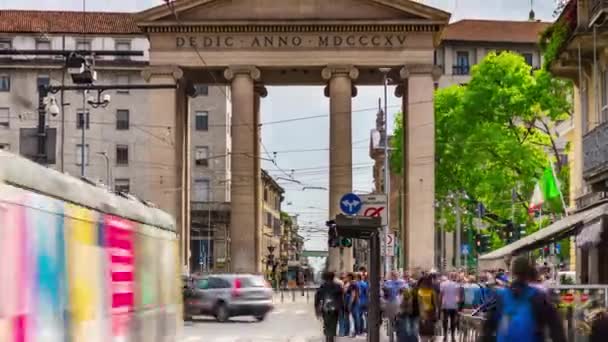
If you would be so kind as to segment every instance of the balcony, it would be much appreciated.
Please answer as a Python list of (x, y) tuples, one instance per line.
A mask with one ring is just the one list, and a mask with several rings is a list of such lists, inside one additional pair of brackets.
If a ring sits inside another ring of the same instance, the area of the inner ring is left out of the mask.
[(454, 65), (453, 68), (453, 75), (469, 75), (470, 70), (470, 66), (468, 65)]
[(583, 136), (583, 176), (586, 181), (592, 185), (608, 178), (608, 122), (604, 122)]
[(589, 27), (593, 26), (593, 25), (602, 23), (608, 12), (608, 0), (589, 0)]

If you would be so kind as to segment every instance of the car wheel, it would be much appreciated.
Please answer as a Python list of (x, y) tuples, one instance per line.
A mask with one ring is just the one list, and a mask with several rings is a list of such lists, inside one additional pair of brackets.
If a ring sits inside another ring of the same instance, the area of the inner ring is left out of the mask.
[(218, 322), (224, 322), (228, 321), (230, 317), (229, 312), (227, 307), (225, 303), (221, 303), (219, 304), (218, 304), (215, 310), (215, 316)]
[(253, 317), (259, 322), (261, 322), (265, 320), (266, 315), (264, 314), (260, 315), (257, 315)]

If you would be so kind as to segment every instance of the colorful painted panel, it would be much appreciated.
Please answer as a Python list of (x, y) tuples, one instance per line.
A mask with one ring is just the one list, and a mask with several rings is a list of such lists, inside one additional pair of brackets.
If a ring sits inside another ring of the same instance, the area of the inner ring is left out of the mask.
[(105, 246), (108, 256), (110, 267), (111, 310), (112, 316), (112, 333), (114, 338), (123, 341), (128, 337), (131, 325), (134, 308), (134, 269), (135, 265), (134, 248), (134, 225), (130, 221), (115, 217), (106, 215), (104, 219), (105, 242)]
[(106, 302), (102, 284), (107, 284), (107, 277), (104, 271), (106, 257), (104, 250), (100, 248), (98, 226), (99, 218), (97, 213), (87, 209), (71, 205), (66, 205), (66, 230), (68, 250), (68, 257), (69, 291), (71, 332), (73, 341), (86, 341), (97, 342), (108, 341), (107, 335), (109, 330), (106, 313), (109, 303)]
[(28, 253), (31, 257), (29, 261), (32, 272), (28, 272), (32, 277), (30, 281), (31, 285), (30, 306), (28, 314), (31, 318), (30, 323), (30, 341), (61, 342), (65, 341), (64, 330), (65, 325), (64, 314), (67, 302), (66, 294), (65, 259), (63, 206), (61, 202), (38, 195), (32, 195), (30, 199), (26, 211), (26, 215), (29, 225), (29, 248)]

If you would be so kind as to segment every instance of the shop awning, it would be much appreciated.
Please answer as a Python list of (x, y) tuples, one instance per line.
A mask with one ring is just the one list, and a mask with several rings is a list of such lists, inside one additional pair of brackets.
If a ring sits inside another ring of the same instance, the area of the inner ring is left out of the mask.
[(507, 268), (508, 260), (511, 257), (540, 247), (574, 234), (581, 228), (588, 224), (597, 222), (598, 218), (608, 214), (608, 203), (607, 203), (573, 214), (553, 223), (545, 228), (538, 231), (528, 236), (494, 251), (479, 257), (479, 269), (490, 269)]

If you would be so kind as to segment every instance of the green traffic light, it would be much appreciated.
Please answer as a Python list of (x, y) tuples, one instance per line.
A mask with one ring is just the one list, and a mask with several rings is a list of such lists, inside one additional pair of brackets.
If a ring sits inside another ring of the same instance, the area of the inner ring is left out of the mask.
[(342, 238), (341, 240), (341, 244), (339, 244), (343, 247), (347, 247), (348, 248), (352, 247), (352, 240), (349, 238)]

